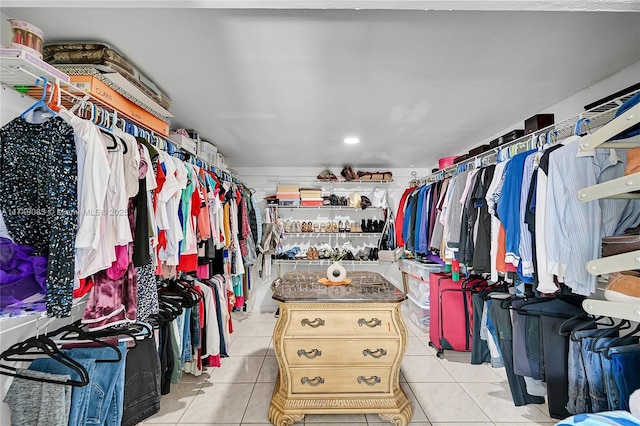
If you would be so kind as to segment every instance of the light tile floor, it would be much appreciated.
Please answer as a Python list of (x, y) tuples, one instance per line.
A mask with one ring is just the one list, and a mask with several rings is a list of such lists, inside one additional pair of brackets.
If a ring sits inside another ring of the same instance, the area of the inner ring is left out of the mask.
[[(402, 366), (400, 381), (413, 407), (411, 426), (515, 426), (555, 425), (555, 421), (548, 417), (547, 405), (534, 405), (515, 407), (512, 402), (504, 369), (494, 369), (488, 365), (471, 365), (469, 353), (445, 352), (445, 359), (438, 359), (433, 349), (428, 346), (429, 335), (413, 324), (405, 310), (405, 322), (409, 330), (409, 343)], [(272, 330), (276, 319), (272, 313), (233, 313), (234, 326), (229, 358), (223, 358), (221, 368), (209, 368), (199, 378), (186, 373), (179, 384), (172, 385), (170, 394), (161, 397), (161, 411), (145, 421), (144, 425), (165, 426), (189, 425), (194, 426), (214, 425), (219, 426), (270, 425), (267, 416), (268, 408), (278, 368), (271, 343)], [(299, 425), (305, 424), (314, 426), (359, 425), (384, 426), (384, 422), (376, 415), (307, 415)]]

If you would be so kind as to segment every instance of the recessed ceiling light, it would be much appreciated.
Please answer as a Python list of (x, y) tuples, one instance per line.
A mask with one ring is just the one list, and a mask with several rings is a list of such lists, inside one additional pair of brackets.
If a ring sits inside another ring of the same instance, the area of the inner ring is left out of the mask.
[(347, 137), (344, 139), (344, 143), (347, 144), (356, 144), (360, 142), (359, 138), (355, 137)]

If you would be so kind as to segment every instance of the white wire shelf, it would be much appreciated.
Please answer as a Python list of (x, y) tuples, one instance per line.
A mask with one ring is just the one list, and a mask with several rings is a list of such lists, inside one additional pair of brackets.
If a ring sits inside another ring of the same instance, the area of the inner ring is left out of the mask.
[(7, 49), (5, 48), (0, 48), (0, 82), (4, 85), (14, 88), (19, 88), (24, 86), (30, 87), (35, 85), (35, 79), (31, 76), (43, 77), (52, 82), (58, 81), (59, 84), (69, 84), (71, 80), (69, 76), (24, 50), (16, 48)]
[[(334, 263), (331, 259), (310, 260), (306, 259), (290, 260), (277, 259), (273, 261), (275, 264), (286, 265), (311, 265), (328, 266)], [(366, 261), (358, 260), (344, 260), (344, 259), (339, 262), (344, 266), (361, 265), (378, 265), (380, 261), (364, 260)]]
[(373, 237), (378, 238), (382, 235), (381, 233), (349, 232), (289, 232), (285, 232), (285, 236), (289, 236), (296, 237), (300, 236), (305, 237), (311, 237), (334, 236), (355, 237)]
[(318, 183), (329, 184), (356, 184), (365, 183), (380, 184), (384, 184), (393, 182), (393, 179), (389, 180), (364, 180), (360, 179), (347, 181), (345, 180), (323, 180), (317, 179), (314, 181)]
[(275, 205), (271, 205), (267, 207), (277, 207), (281, 209), (289, 209), (294, 210), (294, 209), (327, 210), (343, 210), (358, 211), (362, 211), (371, 209), (380, 210), (384, 208), (380, 207), (367, 207), (367, 209), (348, 207), (350, 206), (337, 206), (333, 205), (321, 206), (291, 206)]

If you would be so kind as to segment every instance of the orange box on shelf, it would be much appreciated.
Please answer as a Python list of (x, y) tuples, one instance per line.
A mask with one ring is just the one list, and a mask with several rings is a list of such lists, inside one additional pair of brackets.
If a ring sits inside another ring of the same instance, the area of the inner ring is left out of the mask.
[(166, 122), (150, 113), (123, 96), (95, 77), (82, 75), (70, 75), (71, 82), (79, 88), (90, 94), (99, 101), (103, 102), (134, 121), (165, 137), (169, 135), (169, 123)]

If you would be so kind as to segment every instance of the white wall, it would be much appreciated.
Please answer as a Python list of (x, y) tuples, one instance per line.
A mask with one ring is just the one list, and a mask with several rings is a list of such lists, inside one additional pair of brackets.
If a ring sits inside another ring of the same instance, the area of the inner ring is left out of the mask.
[[(585, 88), (571, 96), (538, 112), (538, 114), (554, 113), (556, 123), (569, 119), (585, 111), (583, 107), (640, 82), (640, 60), (603, 80)], [(493, 140), (514, 129), (524, 129), (524, 120), (529, 117), (523, 117), (522, 121), (515, 123), (502, 131), (495, 134), (470, 146), (469, 148), (486, 143)]]

